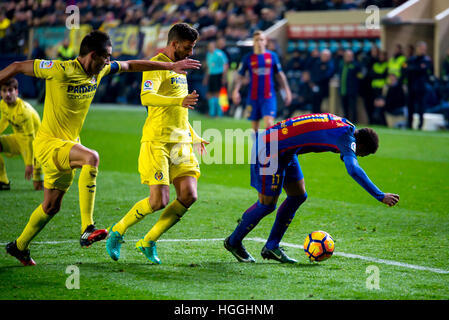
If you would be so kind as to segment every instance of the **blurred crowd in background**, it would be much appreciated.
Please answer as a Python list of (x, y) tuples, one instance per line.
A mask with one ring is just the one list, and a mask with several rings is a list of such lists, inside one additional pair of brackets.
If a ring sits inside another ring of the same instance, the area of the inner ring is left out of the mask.
[[(0, 7), (0, 56), (27, 54), (31, 58), (48, 58), (45, 50), (35, 38), (32, 47), (27, 47), (29, 28), (47, 26), (64, 26), (67, 15), (65, 11), (67, 5), (74, 4), (80, 9), (80, 24), (90, 24), (93, 29), (107, 30), (112, 27), (122, 25), (136, 25), (140, 26), (167, 25), (182, 21), (191, 24), (199, 31), (201, 36), (194, 53), (196, 59), (206, 61), (207, 43), (216, 42), (216, 48), (223, 51), (229, 63), (226, 87), (232, 90), (232, 80), (243, 55), (253, 48), (238, 46), (237, 42), (251, 37), (254, 30), (266, 30), (284, 17), (286, 11), (321, 10), (341, 10), (362, 9), (373, 4), (381, 8), (398, 6), (406, 0), (219, 0), (74, 0), (70, 1), (54, 0), (16, 0), (1, 2)], [(298, 110), (317, 112), (323, 111), (322, 105), (329, 95), (329, 83), (334, 80), (339, 82), (339, 91), (345, 116), (357, 123), (357, 98), (361, 98), (371, 124), (386, 124), (385, 111), (395, 114), (407, 114), (407, 107), (414, 104), (416, 108), (422, 111), (439, 108), (445, 112), (449, 98), (449, 52), (442, 68), (442, 76), (439, 80), (433, 76), (433, 67), (431, 58), (427, 56), (425, 43), (411, 44), (406, 48), (397, 45), (394, 56), (389, 57), (375, 42), (369, 50), (355, 50), (339, 47), (332, 49), (319, 48), (281, 52), (275, 39), (269, 39), (267, 49), (277, 51), (293, 93), (293, 101), (290, 107), (284, 107), (280, 98), (278, 115), (283, 118), (293, 115)], [(100, 86), (95, 98), (96, 102), (140, 104), (140, 74), (127, 74), (120, 77), (106, 77), (107, 85)], [(189, 72), (189, 88), (197, 90), (204, 97), (208, 88), (204, 83), (204, 70)], [(58, 59), (70, 59), (77, 56), (66, 39), (58, 48)], [(42, 101), (44, 89), (42, 81), (34, 81), (37, 89), (34, 95)], [(207, 103), (206, 99), (197, 107), (200, 112), (208, 113)], [(227, 113), (232, 116), (238, 106), (231, 105)], [(136, 56), (127, 58), (148, 58), (140, 51)]]
[(66, 14), (66, 7), (69, 3), (80, 7), (80, 24), (90, 24), (95, 29), (100, 29), (106, 26), (125, 24), (145, 26), (157, 24), (169, 25), (182, 21), (193, 25), (201, 32), (203, 40), (212, 37), (224, 36), (229, 40), (243, 39), (249, 36), (256, 30), (265, 30), (283, 17), (286, 11), (321, 10), (344, 10), (365, 8), (370, 5), (375, 5), (381, 8), (398, 6), (407, 0), (275, 0), (66, 0), (12, 0), (0, 2), (0, 39), (6, 38), (8, 43), (1, 43), (0, 52), (14, 51), (14, 46), (23, 46), (23, 43), (15, 43), (16, 40), (24, 40), (26, 31), (31, 27), (65, 25)]

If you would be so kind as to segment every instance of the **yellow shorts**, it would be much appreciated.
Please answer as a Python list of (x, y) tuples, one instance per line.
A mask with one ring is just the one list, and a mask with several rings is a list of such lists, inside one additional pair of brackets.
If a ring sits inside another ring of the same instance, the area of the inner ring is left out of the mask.
[[(11, 157), (21, 155), (23, 158), (25, 150), (26, 150), (24, 146), (28, 143), (27, 139), (18, 134), (11, 134), (7, 135), (0, 135), (0, 143), (2, 146), (2, 151), (7, 157)], [(33, 161), (33, 165), (34, 169), (33, 174), (33, 181), (38, 181), (42, 180), (41, 170), (41, 166), (39, 162), (34, 157)]]
[(41, 164), (44, 175), (44, 187), (48, 189), (57, 189), (63, 191), (67, 191), (71, 185), (76, 171), (70, 167), (69, 155), (72, 147), (79, 143), (50, 137), (37, 137), (34, 141), (35, 156)]
[(141, 142), (141, 145), (138, 166), (139, 172), (141, 176), (141, 183), (149, 185), (169, 185), (176, 178), (184, 176), (191, 176), (198, 179), (200, 175), (199, 165), (196, 157), (193, 152), (192, 145), (188, 143), (166, 143), (153, 141)]

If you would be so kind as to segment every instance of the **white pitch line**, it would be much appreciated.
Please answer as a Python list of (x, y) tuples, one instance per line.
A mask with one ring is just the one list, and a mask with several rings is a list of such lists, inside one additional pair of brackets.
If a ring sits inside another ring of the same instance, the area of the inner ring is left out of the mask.
[[(401, 267), (425, 271), (430, 271), (436, 273), (445, 274), (449, 274), (449, 270), (440, 269), (436, 268), (422, 266), (399, 262), (391, 260), (381, 259), (377, 258), (358, 255), (335, 251), (332, 255), (340, 256), (348, 258), (358, 259), (377, 263), (396, 266)], [(289, 243), (281, 242), (280, 244), (287, 247), (298, 248), (303, 249), (302, 245), (293, 244)], [(258, 242), (266, 242), (266, 240), (261, 238), (252, 238), (247, 240), (252, 240)]]
[[(382, 259), (354, 254), (345, 253), (336, 251), (332, 255), (340, 256), (348, 258), (356, 259), (383, 264), (395, 266), (405, 268), (419, 270), (424, 271), (428, 271), (441, 274), (449, 274), (449, 270), (435, 268), (416, 265), (390, 260)], [(220, 241), (224, 241), (224, 238), (211, 238), (207, 239), (161, 239), (157, 242), (197, 242)], [(60, 241), (37, 241), (32, 244), (57, 244), (74, 243), (79, 242), (75, 240), (62, 240)], [(300, 249), (304, 249), (302, 245), (295, 244), (283, 242), (280, 242), (282, 246)], [(266, 239), (255, 237), (257, 238), (246, 238), (245, 241), (253, 241), (257, 242), (262, 243), (266, 242)], [(137, 242), (139, 239), (130, 239), (125, 242)], [(2, 246), (8, 244), (2, 242), (0, 245)]]

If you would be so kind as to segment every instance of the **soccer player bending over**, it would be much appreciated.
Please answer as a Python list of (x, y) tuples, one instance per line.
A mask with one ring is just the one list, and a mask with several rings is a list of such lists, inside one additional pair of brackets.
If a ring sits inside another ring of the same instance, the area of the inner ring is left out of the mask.
[(13, 127), (13, 134), (5, 135), (0, 135), (0, 190), (10, 190), (10, 182), (7, 176), (4, 160), (1, 153), (5, 153), (8, 156), (22, 155), (25, 165), (25, 179), (30, 180), (32, 177), (34, 190), (42, 190), (43, 186), (41, 170), (40, 164), (35, 160), (33, 142), (41, 122), (39, 115), (31, 105), (18, 97), (18, 82), (15, 78), (11, 78), (7, 81), (0, 85), (0, 92), (2, 99), (0, 103), (0, 134), (10, 125)]
[(14, 241), (7, 244), (6, 251), (25, 265), (35, 265), (34, 261), (30, 256), (29, 245), (32, 240), (60, 209), (63, 197), (72, 183), (76, 169), (81, 168), (79, 179), (79, 201), (81, 217), (81, 232), (80, 243), (83, 248), (107, 237), (107, 229), (96, 229), (93, 220), (94, 203), (96, 190), (96, 178), (98, 173), (99, 157), (97, 152), (82, 145), (79, 138), (80, 132), (90, 105), (102, 78), (107, 75), (122, 72), (139, 72), (151, 70), (172, 70), (181, 74), (184, 69), (199, 68), (200, 62), (193, 60), (185, 60), (177, 63), (140, 60), (120, 61), (111, 61), (112, 45), (108, 35), (99, 31), (94, 31), (84, 37), (81, 43), (79, 57), (67, 61), (45, 60), (31, 60), (13, 63), (0, 72), (0, 84), (19, 73), (47, 80), (44, 106), (43, 121), (34, 141), (34, 148), (36, 159), (41, 164), (44, 175), (44, 200), (33, 212), (21, 235)]
[[(192, 129), (188, 120), (188, 109), (197, 104), (198, 94), (194, 91), (189, 94), (186, 76), (177, 72), (163, 71), (143, 72), (141, 98), (142, 105), (146, 106), (148, 115), (144, 126), (138, 163), (141, 183), (149, 185), (149, 196), (137, 202), (123, 218), (109, 229), (109, 237), (106, 244), (107, 252), (113, 260), (119, 260), (124, 235), (128, 228), (140, 221), (146, 216), (159, 210), (163, 210), (158, 220), (145, 236), (136, 243), (136, 247), (153, 264), (161, 264), (156, 248), (156, 242), (160, 236), (179, 221), (197, 199), (197, 180), (200, 175), (199, 165), (192, 148), (192, 142), (202, 155), (205, 150), (206, 141), (202, 140)], [(191, 55), (199, 34), (195, 29), (184, 23), (174, 25), (169, 31), (167, 44), (163, 51), (150, 60), (164, 62), (181, 61)], [(172, 182), (176, 191), (176, 199), (169, 204), (169, 186)]]
[(345, 119), (332, 114), (309, 114), (285, 120), (267, 129), (256, 137), (251, 164), (251, 184), (258, 192), (258, 200), (244, 213), (240, 222), (231, 235), (225, 239), (224, 246), (229, 251), (241, 262), (256, 262), (243, 245), (242, 241), (249, 232), (258, 224), (260, 220), (275, 210), (278, 198), (283, 188), (288, 196), (279, 207), (271, 232), (261, 252), (263, 259), (271, 259), (284, 263), (293, 263), (298, 262), (287, 256), (279, 244), (300, 205), (307, 199), (304, 178), (298, 160), (298, 155), (311, 152), (329, 152), (339, 153), (349, 175), (377, 200), (393, 207), (399, 200), (399, 195), (383, 192), (374, 185), (357, 162), (357, 156), (363, 157), (376, 152), (378, 148), (378, 136), (374, 130), (367, 128), (356, 130), (355, 126)]

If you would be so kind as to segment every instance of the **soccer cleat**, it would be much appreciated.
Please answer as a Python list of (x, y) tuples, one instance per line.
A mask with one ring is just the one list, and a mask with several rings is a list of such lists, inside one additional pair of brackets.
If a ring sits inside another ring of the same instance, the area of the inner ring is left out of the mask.
[(0, 191), (5, 191), (10, 190), (10, 183), (7, 184), (3, 182), (0, 182)]
[(94, 225), (89, 225), (84, 231), (81, 236), (80, 239), (80, 245), (83, 247), (88, 247), (95, 242), (100, 241), (106, 238), (109, 232), (105, 229), (96, 229)]
[(17, 247), (16, 241), (12, 242), (11, 242), (6, 245), (6, 252), (17, 259), (25, 266), (32, 266), (36, 265), (35, 261), (30, 257), (30, 251), (29, 249), (21, 251)]
[(112, 231), (112, 229), (115, 224), (109, 228), (109, 236), (106, 243), (106, 249), (110, 257), (115, 261), (119, 260), (120, 256), (120, 254), (121, 244), (124, 243), (123, 236), (117, 231)]
[(225, 249), (232, 253), (236, 259), (240, 262), (252, 263), (256, 262), (256, 261), (241, 243), (240, 246), (232, 247), (229, 242), (229, 237), (227, 237), (224, 241), (224, 245)]
[(291, 258), (286, 255), (283, 248), (281, 247), (276, 248), (271, 250), (266, 248), (266, 246), (264, 246), (261, 252), (261, 256), (265, 259), (270, 259), (278, 261), (282, 263), (297, 263), (297, 260)]
[(136, 248), (141, 251), (150, 262), (154, 264), (161, 264), (161, 262), (157, 254), (156, 243), (157, 242), (151, 241), (147, 242), (142, 239), (140, 239), (136, 244)]

